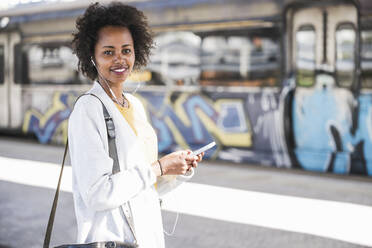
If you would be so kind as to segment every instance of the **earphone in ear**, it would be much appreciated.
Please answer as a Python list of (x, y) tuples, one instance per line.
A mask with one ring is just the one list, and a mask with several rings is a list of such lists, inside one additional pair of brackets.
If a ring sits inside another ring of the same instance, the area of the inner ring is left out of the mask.
[(94, 66), (96, 67), (96, 65), (92, 57), (91, 56), (91, 61)]

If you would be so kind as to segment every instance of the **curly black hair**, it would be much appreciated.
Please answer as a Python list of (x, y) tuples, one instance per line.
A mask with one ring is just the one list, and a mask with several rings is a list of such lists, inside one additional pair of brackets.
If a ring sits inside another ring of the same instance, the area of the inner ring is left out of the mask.
[(134, 44), (135, 56), (134, 70), (139, 69), (147, 64), (151, 50), (153, 47), (153, 42), (152, 33), (148, 26), (147, 19), (143, 12), (131, 6), (129, 6), (119, 2), (112, 2), (107, 5), (102, 5), (97, 2), (88, 7), (83, 15), (76, 20), (76, 25), (77, 31), (73, 33), (72, 47), (79, 60), (78, 67), (81, 72), (90, 79), (95, 80), (97, 77), (97, 71), (90, 60), (94, 55), (95, 46), (98, 40), (98, 33), (100, 29), (106, 26), (119, 26), (128, 28), (132, 36)]

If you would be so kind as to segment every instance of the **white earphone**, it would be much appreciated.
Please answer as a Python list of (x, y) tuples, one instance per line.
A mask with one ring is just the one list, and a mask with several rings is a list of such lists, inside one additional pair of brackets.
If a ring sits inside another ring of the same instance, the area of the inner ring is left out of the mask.
[(91, 56), (91, 61), (95, 68), (96, 68), (97, 72), (101, 77), (107, 86), (110, 92), (114, 98), (117, 103), (119, 103), (119, 102), (116, 96), (107, 82), (107, 79), (102, 75), (101, 74), (96, 65), (92, 57)]
[(96, 67), (96, 65), (92, 57), (91, 56), (91, 61), (94, 66)]

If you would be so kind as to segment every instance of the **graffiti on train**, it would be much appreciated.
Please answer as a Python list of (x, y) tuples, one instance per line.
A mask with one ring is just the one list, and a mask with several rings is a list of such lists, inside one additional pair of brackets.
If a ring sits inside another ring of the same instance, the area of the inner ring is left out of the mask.
[(71, 105), (77, 95), (73, 94), (62, 94), (58, 92), (53, 95), (52, 99), (51, 104), (43, 113), (37, 108), (32, 108), (26, 111), (25, 115), (22, 129), (24, 133), (33, 133), (37, 137), (40, 142), (45, 144), (50, 142), (55, 143), (64, 143), (66, 139), (67, 135), (67, 120), (71, 112)]
[(293, 132), (296, 145), (295, 152), (295, 156), (300, 166), (306, 170), (325, 171), (343, 174), (355, 174), (372, 175), (372, 158), (369, 151), (372, 149), (372, 105), (371, 107), (372, 98), (370, 94), (360, 95), (356, 98), (349, 90), (330, 86), (323, 86), (310, 89), (297, 89), (296, 96), (293, 103)]
[[(200, 95), (180, 94), (173, 104), (171, 99), (173, 96), (150, 94), (144, 93), (138, 96), (144, 104), (149, 114), (150, 121), (157, 132), (159, 139), (159, 151), (163, 152), (181, 148), (194, 149), (216, 139), (218, 140), (221, 146), (246, 147), (250, 147), (252, 143), (251, 130), (244, 109), (244, 99), (231, 99), (225, 98), (214, 101)], [(26, 134), (30, 132), (35, 134), (41, 143), (53, 142), (62, 140), (66, 137), (67, 123), (66, 121), (71, 111), (71, 99), (76, 99), (76, 94), (72, 93), (67, 94), (55, 93), (53, 97), (52, 103), (47, 110), (43, 113), (36, 108), (29, 109), (25, 114), (23, 126), (23, 130)], [(211, 157), (218, 149), (218, 147), (208, 153)]]
[[(173, 92), (169, 93), (142, 92), (137, 95), (145, 107), (148, 117), (158, 136), (159, 152), (165, 153), (180, 149), (196, 149), (214, 140), (218, 145), (206, 153), (206, 158), (228, 160), (238, 162), (244, 161), (277, 166), (289, 165), (282, 151), (282, 143), (277, 128), (273, 128), (273, 123), (277, 122), (279, 117), (277, 112), (278, 104), (278, 95), (271, 92), (244, 93), (212, 93), (198, 94)], [(23, 132), (33, 132), (42, 143), (52, 142), (61, 143), (66, 139), (67, 119), (71, 111), (71, 105), (78, 94), (72, 93), (67, 94), (55, 93), (52, 102), (44, 112), (39, 111), (36, 107), (27, 111), (24, 119)]]
[[(349, 91), (341, 89), (331, 92), (313, 89), (303, 90), (298, 90), (292, 106), (293, 130), (293, 135), (295, 142), (294, 152), (288, 155), (285, 138), (283, 125), (285, 118), (280, 110), (283, 103), (282, 93), (268, 90), (259, 92), (239, 93), (217, 92), (198, 94), (179, 92), (142, 92), (137, 95), (145, 107), (149, 120), (157, 133), (158, 138), (159, 152), (166, 153), (180, 149), (196, 149), (214, 140), (218, 145), (206, 153), (206, 157), (212, 159), (220, 159), (238, 162), (246, 162), (279, 167), (293, 167), (298, 166), (306, 170), (325, 171), (343, 174), (354, 173), (372, 175), (372, 159), (368, 151), (372, 150), (372, 95), (361, 95), (357, 98), (359, 103), (357, 111), (352, 97)], [(23, 131), (34, 133), (41, 142), (63, 143), (67, 136), (67, 119), (71, 111), (71, 106), (77, 95), (76, 93), (55, 93), (50, 105), (44, 112), (36, 107), (25, 112)], [(358, 112), (358, 116), (353, 116), (354, 111)]]
[(150, 121), (157, 132), (160, 152), (168, 152), (180, 148), (194, 150), (214, 140), (219, 144), (219, 146), (207, 152), (205, 156), (216, 158), (223, 147), (234, 147), (247, 148), (252, 146), (252, 133), (248, 118), (244, 106), (244, 99), (236, 98), (220, 97), (217, 99), (200, 95), (185, 93), (174, 93), (168, 94), (143, 93), (139, 96), (147, 110)]

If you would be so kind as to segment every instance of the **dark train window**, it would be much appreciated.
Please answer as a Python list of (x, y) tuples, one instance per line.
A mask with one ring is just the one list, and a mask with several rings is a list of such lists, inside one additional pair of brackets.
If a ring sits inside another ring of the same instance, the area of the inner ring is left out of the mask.
[(350, 87), (353, 83), (354, 79), (355, 65), (355, 52), (356, 34), (354, 26), (349, 23), (345, 23), (347, 24), (342, 24), (337, 27), (336, 32), (336, 59), (335, 63), (336, 73), (336, 80), (339, 86), (344, 87)]
[(5, 66), (5, 62), (4, 59), (5, 61), (4, 51), (5, 53), (4, 49), (4, 45), (0, 45), (0, 84), (4, 84), (4, 80)]
[(372, 88), (372, 30), (366, 30), (361, 32), (361, 76), (362, 88)]
[(316, 62), (315, 64), (316, 52), (316, 37), (315, 28), (311, 25), (307, 25), (300, 27), (296, 34), (296, 62), (295, 60), (296, 66), (296, 82), (298, 86), (308, 87), (314, 85), (315, 79), (315, 68)]
[(260, 36), (248, 36), (243, 34), (239, 35), (225, 35), (213, 35), (204, 37), (202, 41), (201, 50), (201, 68), (200, 85), (233, 86), (277, 86), (280, 72), (280, 59), (279, 44), (277, 40), (271, 38)]
[(14, 63), (14, 80), (16, 84), (27, 84), (29, 83), (28, 78), (28, 64), (26, 59), (25, 54), (22, 50), (22, 44), (19, 43), (14, 46), (14, 58), (15, 56)]
[(16, 83), (27, 84), (80, 84), (89, 82), (89, 80), (84, 78), (78, 71), (77, 68), (78, 61), (71, 48), (68, 43), (54, 42), (47, 43), (19, 44), (15, 46), (15, 79)]

